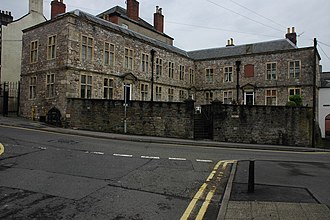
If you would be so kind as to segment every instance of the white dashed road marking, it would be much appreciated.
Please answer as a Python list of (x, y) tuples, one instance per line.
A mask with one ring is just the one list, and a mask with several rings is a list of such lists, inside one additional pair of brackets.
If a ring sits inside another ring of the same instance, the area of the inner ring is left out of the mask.
[(214, 162), (212, 160), (198, 159), (195, 160), (198, 162), (210, 163)]
[(127, 157), (132, 158), (133, 156), (134, 155), (120, 154), (113, 154), (113, 156), (122, 157)]
[(167, 159), (171, 160), (184, 161), (188, 160), (185, 158), (171, 158), (171, 157)]
[(141, 156), (142, 159), (160, 159), (160, 157), (150, 156)]

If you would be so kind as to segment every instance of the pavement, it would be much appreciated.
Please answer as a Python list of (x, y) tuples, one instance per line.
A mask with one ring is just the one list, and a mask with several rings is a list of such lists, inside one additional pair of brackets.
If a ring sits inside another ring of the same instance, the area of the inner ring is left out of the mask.
[[(269, 184), (260, 184), (256, 181), (254, 193), (248, 193), (247, 190), (248, 161), (239, 161), (234, 163), (231, 172), (222, 201), (220, 210), (218, 215), (218, 219), (223, 220), (244, 220), (251, 219), (270, 220), (275, 219), (280, 220), (311, 219), (330, 220), (330, 210), (328, 206), (319, 202), (307, 188), (299, 187), (291, 187), (287, 185)], [(230, 143), (219, 142), (203, 140), (190, 140), (182, 139), (131, 135), (108, 133), (72, 129), (60, 128), (48, 125), (40, 122), (18, 117), (4, 117), (0, 116), (0, 125), (6, 126), (19, 127), (66, 134), (79, 135), (100, 138), (140, 142), (188, 145), (229, 148), (269, 150), (284, 151), (313, 152), (330, 152), (330, 149), (285, 146), (248, 144)]]

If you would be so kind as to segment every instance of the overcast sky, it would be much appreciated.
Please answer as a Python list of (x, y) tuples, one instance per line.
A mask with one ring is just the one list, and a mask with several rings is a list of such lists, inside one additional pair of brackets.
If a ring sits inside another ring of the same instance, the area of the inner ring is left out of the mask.
[[(313, 46), (313, 39), (316, 38), (319, 42), (318, 50), (322, 58), (321, 62), (324, 71), (330, 71), (330, 0), (139, 0), (140, 4), (140, 17), (152, 24), (156, 5), (159, 5), (163, 10), (163, 14), (165, 17), (165, 33), (173, 37), (175, 46), (188, 51), (207, 48), (224, 47), (228, 39), (233, 38), (235, 45), (239, 45), (272, 40), (284, 38), (288, 27), (294, 26), (298, 35), (298, 47), (306, 47)], [(79, 9), (95, 15), (117, 5), (126, 9), (125, 0), (64, 0), (68, 11)], [(1, 0), (0, 9), (3, 10), (11, 11), (16, 20), (28, 12), (28, 0)], [(44, 0), (44, 14), (49, 20), (50, 14), (50, 4), (51, 0)]]

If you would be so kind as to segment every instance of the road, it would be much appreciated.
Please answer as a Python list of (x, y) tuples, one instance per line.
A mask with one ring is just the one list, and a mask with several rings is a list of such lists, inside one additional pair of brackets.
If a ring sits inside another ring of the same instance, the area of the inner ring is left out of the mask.
[[(0, 219), (177, 219), (201, 215), (206, 219), (216, 219), (222, 197), (231, 168), (232, 159), (240, 161), (253, 159), (259, 161), (260, 166), (257, 171), (263, 175), (257, 175), (257, 182), (266, 184), (277, 175), (279, 183), (304, 187), (308, 186), (318, 200), (330, 206), (330, 193), (327, 186), (330, 179), (330, 157), (329, 153), (288, 152), (257, 150), (231, 149), (181, 145), (146, 143), (114, 140), (62, 134), (23, 128), (0, 126), (0, 143), (5, 147), (5, 152), (0, 157)], [(292, 172), (305, 178), (298, 178), (294, 184), (288, 181), (292, 176)], [(273, 176), (269, 175), (278, 163), (284, 170), (275, 169)], [(306, 166), (313, 176), (304, 175)], [(313, 178), (317, 179), (318, 188), (314, 183)]]

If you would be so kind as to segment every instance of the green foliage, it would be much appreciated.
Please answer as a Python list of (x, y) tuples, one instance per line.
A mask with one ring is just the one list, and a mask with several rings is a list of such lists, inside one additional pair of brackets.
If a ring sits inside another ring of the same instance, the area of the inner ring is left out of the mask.
[[(289, 103), (288, 101), (287, 106), (303, 106), (302, 97), (299, 95), (294, 95), (289, 97)], [(295, 105), (293, 104), (294, 102), (295, 104)]]
[(298, 105), (293, 101), (288, 101), (286, 104), (286, 106), (292, 107), (296, 107)]

